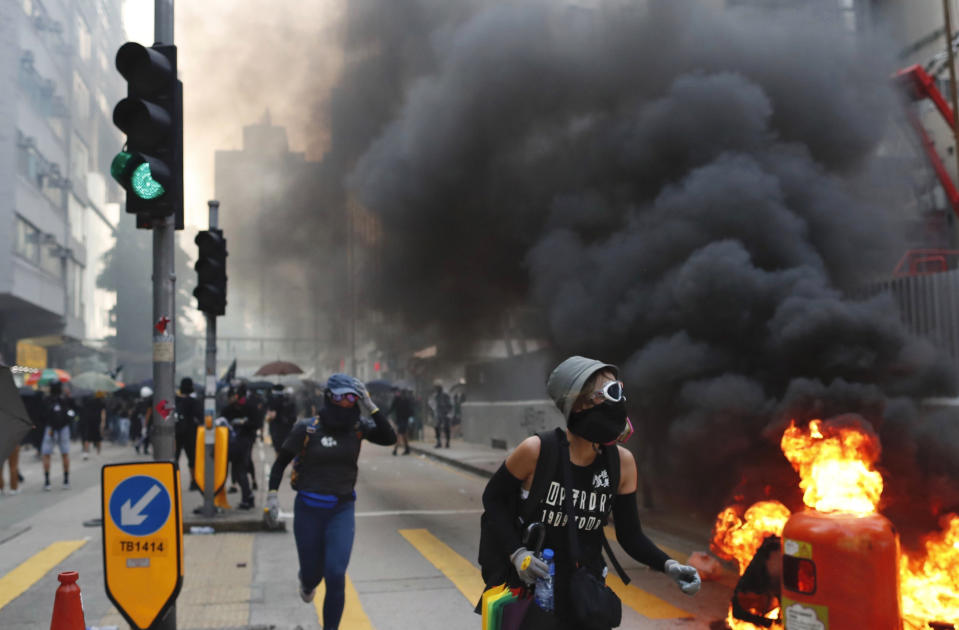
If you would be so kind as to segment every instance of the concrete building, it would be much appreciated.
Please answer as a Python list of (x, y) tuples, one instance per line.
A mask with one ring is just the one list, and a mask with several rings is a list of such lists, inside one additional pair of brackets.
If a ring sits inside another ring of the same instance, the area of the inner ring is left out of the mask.
[(112, 124), (112, 107), (122, 96), (124, 84), (112, 65), (115, 52), (124, 39), (120, 0), (20, 0), (0, 4), (0, 194), (0, 337), (0, 356), (7, 364), (16, 361), (18, 344), (21, 358), (71, 370), (107, 368), (110, 359), (101, 342), (113, 332), (110, 315), (116, 296), (95, 286), (104, 252), (111, 248), (120, 210), (121, 190), (108, 177), (110, 161), (123, 140)]
[[(220, 150), (215, 153), (215, 196), (220, 202), (220, 226), (224, 231), (229, 252), (227, 262), (228, 288), (226, 315), (218, 321), (218, 360), (224, 367), (237, 357), (237, 375), (250, 376), (262, 360), (283, 359), (297, 362), (305, 371), (321, 375), (338, 368), (346, 338), (341, 318), (346, 306), (346, 279), (343, 273), (345, 251), (342, 209), (317, 207), (317, 164), (306, 160), (304, 153), (290, 151), (286, 129), (273, 124), (267, 111), (260, 122), (244, 127), (242, 146), (239, 150)], [(329, 229), (307, 233), (304, 229), (304, 213), (325, 212), (320, 223)]]

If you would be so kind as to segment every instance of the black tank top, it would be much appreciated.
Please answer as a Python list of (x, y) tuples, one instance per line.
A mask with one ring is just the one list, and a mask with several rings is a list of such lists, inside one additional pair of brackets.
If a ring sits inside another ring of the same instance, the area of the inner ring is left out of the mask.
[[(572, 464), (572, 478), (573, 512), (576, 522), (582, 563), (598, 576), (604, 577), (605, 563), (602, 558), (603, 523), (612, 508), (612, 503), (616, 488), (611, 487), (606, 457), (600, 452), (591, 464), (583, 467)], [(572, 568), (569, 549), (562, 464), (558, 463), (544, 498), (539, 502), (533, 518), (547, 526), (544, 547), (555, 551), (556, 577), (554, 588), (554, 598), (557, 614), (561, 615), (569, 608), (569, 577)]]

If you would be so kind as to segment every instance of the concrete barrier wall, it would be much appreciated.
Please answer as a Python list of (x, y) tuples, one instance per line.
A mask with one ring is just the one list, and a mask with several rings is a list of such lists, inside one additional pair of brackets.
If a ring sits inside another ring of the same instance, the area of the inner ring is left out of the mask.
[(491, 402), (465, 402), (462, 409), (462, 421), (463, 439), (468, 442), (511, 450), (527, 437), (537, 432), (565, 425), (562, 415), (551, 400), (528, 400), (526, 401)]

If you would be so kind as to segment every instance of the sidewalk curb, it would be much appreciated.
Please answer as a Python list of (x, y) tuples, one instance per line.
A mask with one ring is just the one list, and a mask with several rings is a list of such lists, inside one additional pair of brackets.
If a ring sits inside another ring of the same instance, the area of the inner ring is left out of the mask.
[(418, 446), (410, 445), (410, 451), (466, 471), (468, 472), (487, 479), (492, 477), (493, 473), (481, 467), (468, 463), (460, 461), (452, 457), (446, 456), (437, 451), (441, 449), (435, 449), (423, 448)]

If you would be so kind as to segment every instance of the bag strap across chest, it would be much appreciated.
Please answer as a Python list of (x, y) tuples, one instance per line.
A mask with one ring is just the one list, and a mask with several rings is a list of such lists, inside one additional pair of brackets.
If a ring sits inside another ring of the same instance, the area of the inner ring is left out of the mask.
[[(558, 449), (561, 462), (565, 492), (564, 508), (567, 516), (567, 530), (569, 541), (570, 557), (574, 567), (579, 565), (582, 560), (578, 537), (578, 533), (575, 516), (573, 510), (572, 485), (572, 467), (569, 449), (569, 443), (565, 435), (560, 435)], [(616, 444), (604, 446), (603, 451), (607, 458), (608, 472), (610, 479), (610, 487), (614, 497), (618, 488), (620, 475), (620, 466), (618, 448)], [(615, 556), (606, 537), (605, 528), (608, 518), (608, 513), (603, 515), (600, 534), (604, 551), (623, 583), (628, 585), (631, 580), (622, 567)], [(613, 459), (615, 459), (615, 467), (609, 467)]]

